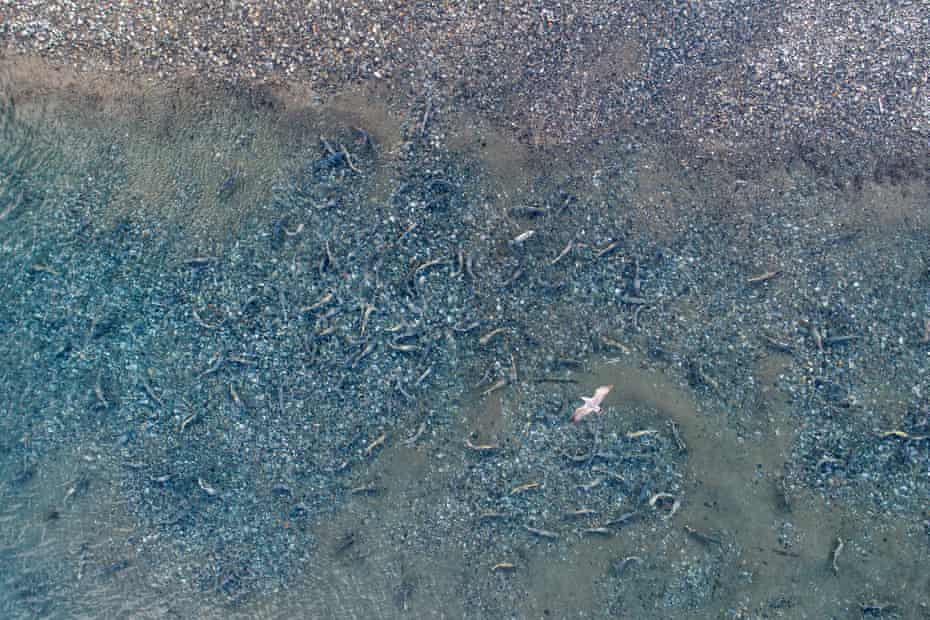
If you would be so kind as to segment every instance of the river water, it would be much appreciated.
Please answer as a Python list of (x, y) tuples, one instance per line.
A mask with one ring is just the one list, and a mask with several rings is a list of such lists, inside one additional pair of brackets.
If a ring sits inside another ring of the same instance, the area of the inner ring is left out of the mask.
[[(350, 92), (321, 103), (280, 99), (272, 109), (197, 88), (36, 94), (7, 84), (0, 185), (0, 609), (5, 618), (407, 618), (781, 618), (927, 617), (930, 467), (928, 187), (925, 178), (885, 179), (850, 185), (796, 161), (749, 173), (683, 154), (649, 135), (618, 135), (581, 149), (532, 148), (507, 131), (465, 114), (437, 115), (433, 130), (369, 92)], [(610, 386), (602, 413), (572, 425), (569, 415), (596, 387)]]

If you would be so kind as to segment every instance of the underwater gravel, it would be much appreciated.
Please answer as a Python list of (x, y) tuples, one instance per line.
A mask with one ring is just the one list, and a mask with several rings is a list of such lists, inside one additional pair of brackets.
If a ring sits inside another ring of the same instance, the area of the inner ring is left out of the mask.
[[(785, 368), (777, 380), (801, 429), (784, 489), (813, 488), (855, 504), (866, 514), (919, 517), (930, 486), (927, 356), (923, 317), (930, 316), (926, 238), (919, 232), (876, 238), (836, 216), (842, 208), (816, 178), (797, 172), (780, 193), (740, 178), (733, 183), (735, 199), (748, 205), (737, 220), (698, 212), (660, 241), (629, 223), (638, 165), (650, 155), (636, 147), (625, 148), (605, 181), (610, 200), (596, 200), (553, 188), (537, 210), (499, 211), (482, 192), (482, 175), (472, 163), (425, 140), (414, 130), (398, 157), (389, 200), (372, 201), (365, 171), (377, 166), (378, 150), (347, 132), (332, 142), (352, 147), (337, 157), (322, 143), (243, 226), (246, 233), (204, 256), (153, 236), (144, 217), (97, 225), (110, 197), (125, 180), (120, 146), (103, 139), (83, 170), (45, 199), (24, 203), (3, 224), (2, 355), (10, 362), (2, 378), (4, 454), (16, 488), (26, 485), (55, 447), (80, 445), (119, 473), (118, 492), (139, 526), (134, 553), (175, 579), (234, 601), (283, 585), (322, 548), (311, 530), (353, 495), (385, 492), (378, 461), (381, 436), (390, 447), (419, 434), (413, 444), (445, 454), (453, 471), (446, 501), (411, 509), (411, 520), (431, 524), (406, 544), (427, 555), (443, 542), (456, 544), (470, 561), (482, 566), (528, 539), (572, 546), (584, 528), (649, 520), (659, 526), (676, 506), (656, 493), (680, 494), (685, 459), (667, 431), (631, 438), (648, 413), (629, 410), (608, 425), (584, 432), (566, 422), (581, 389), (575, 383), (542, 383), (551, 378), (571, 381), (592, 355), (625, 357), (625, 347), (694, 394), (704, 412), (750, 429), (760, 415), (753, 365), (764, 356), (783, 356)], [(502, 380), (504, 417), (518, 421), (504, 437), (461, 436), (462, 394), (488, 389)], [(682, 564), (655, 594), (666, 609), (697, 609), (707, 604), (719, 556), (708, 564)], [(679, 182), (694, 200), (720, 195), (718, 185), (700, 186), (698, 171), (684, 170)], [(463, 440), (503, 442), (487, 454), (467, 449)], [(506, 590), (473, 611), (508, 609)], [(580, 506), (599, 516), (574, 520), (565, 516)], [(889, 409), (887, 376), (908, 390), (893, 395)], [(23, 428), (17, 412), (35, 412)], [(532, 225), (534, 236), (515, 242)]]

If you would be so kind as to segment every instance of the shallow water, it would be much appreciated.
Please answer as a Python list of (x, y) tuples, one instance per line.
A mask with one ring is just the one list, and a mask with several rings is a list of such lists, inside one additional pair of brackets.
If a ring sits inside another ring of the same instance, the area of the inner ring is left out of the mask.
[[(12, 86), (18, 105), (6, 128), (24, 148), (2, 170), (23, 175), (30, 195), (6, 191), (13, 207), (0, 223), (3, 262), (0, 481), (0, 610), (4, 617), (518, 618), (623, 617), (926, 617), (928, 461), (926, 343), (921, 341), (921, 318), (928, 315), (924, 179), (841, 190), (802, 167), (771, 170), (747, 181), (726, 170), (678, 168), (661, 144), (625, 138), (583, 153), (534, 151), (475, 118), (450, 115), (441, 134), (424, 139), (405, 130), (403, 113), (362, 92), (270, 113), (192, 93), (30, 99)], [(614, 385), (602, 414), (572, 426), (570, 411), (599, 385)], [(55, 155), (52, 166), (29, 163), (46, 151)], [(820, 331), (860, 339), (826, 343)], [(865, 226), (877, 216), (889, 227), (882, 231)]]

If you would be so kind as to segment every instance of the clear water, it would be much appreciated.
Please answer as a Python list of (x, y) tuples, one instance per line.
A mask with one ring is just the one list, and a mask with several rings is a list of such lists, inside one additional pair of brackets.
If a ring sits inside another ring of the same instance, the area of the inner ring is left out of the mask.
[[(509, 617), (858, 617), (862, 613), (927, 614), (927, 491), (930, 487), (923, 318), (927, 316), (926, 183), (917, 179), (841, 190), (805, 167), (765, 170), (746, 180), (726, 170), (682, 168), (659, 143), (626, 137), (578, 152), (533, 151), (502, 130), (450, 113), (440, 146), (409, 130), (410, 119), (366, 93), (269, 113), (199, 92), (32, 96), (10, 83), (1, 171), (0, 286), (0, 613), (4, 617), (494, 618)], [(603, 415), (572, 426), (570, 411), (599, 385), (614, 385)], [(809, 323), (831, 335), (860, 339), (826, 346)]]

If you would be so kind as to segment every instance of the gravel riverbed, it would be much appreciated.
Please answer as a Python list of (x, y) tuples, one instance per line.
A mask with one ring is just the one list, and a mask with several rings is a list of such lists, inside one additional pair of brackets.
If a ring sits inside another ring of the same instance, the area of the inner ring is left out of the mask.
[[(3, 503), (1, 608), (7, 617), (65, 617), (123, 609), (140, 616), (483, 617), (926, 617), (930, 479), (930, 256), (927, 252), (930, 16), (922, 3), (660, 3), (509, 4), (269, 3), (6, 3), (0, 3), (4, 103), (0, 221), (0, 449)], [(612, 383), (604, 414), (573, 425), (567, 420), (581, 397)]]

